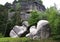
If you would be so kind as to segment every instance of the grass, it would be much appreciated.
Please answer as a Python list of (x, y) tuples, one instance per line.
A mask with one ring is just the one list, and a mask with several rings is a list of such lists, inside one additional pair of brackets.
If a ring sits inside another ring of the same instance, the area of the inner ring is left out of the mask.
[(0, 42), (60, 42), (57, 40), (47, 39), (39, 40), (35, 40), (27, 38), (23, 37), (25, 38), (0, 38)]

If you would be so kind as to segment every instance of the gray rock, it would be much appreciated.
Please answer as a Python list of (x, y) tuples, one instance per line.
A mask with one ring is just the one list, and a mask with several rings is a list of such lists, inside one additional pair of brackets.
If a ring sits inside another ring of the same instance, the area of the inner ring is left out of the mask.
[(50, 31), (51, 33), (49, 23), (47, 20), (40, 20), (37, 24), (37, 34), (35, 34), (41, 38), (41, 39), (48, 38), (50, 35)]
[(37, 32), (37, 28), (35, 26), (31, 26), (29, 31), (31, 32), (27, 34), (26, 37), (31, 38), (35, 37), (34, 36)]
[(18, 37), (18, 36), (12, 29), (10, 32), (10, 37), (14, 38)]
[[(10, 37), (19, 37), (28, 29), (24, 26), (14, 26), (12, 30), (10, 32)], [(16, 35), (18, 36), (15, 36)]]
[(48, 38), (50, 35), (51, 30), (50, 32), (49, 22), (46, 20), (41, 20), (37, 23), (37, 27), (33, 26), (30, 28), (30, 33), (29, 33), (25, 36), (33, 39), (39, 39), (42, 38), (40, 39)]

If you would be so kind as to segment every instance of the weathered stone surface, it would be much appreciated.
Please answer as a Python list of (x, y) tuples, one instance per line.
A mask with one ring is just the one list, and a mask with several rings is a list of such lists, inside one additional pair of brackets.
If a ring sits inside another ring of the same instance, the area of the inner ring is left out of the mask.
[(41, 39), (48, 38), (50, 35), (51, 30), (50, 32), (49, 22), (46, 20), (40, 20), (37, 24), (37, 34), (35, 34), (41, 38)]
[(31, 32), (27, 34), (26, 37), (33, 38), (36, 33), (37, 33), (37, 29), (36, 26), (31, 26), (29, 31)]
[(48, 38), (50, 35), (51, 30), (50, 32), (49, 22), (46, 20), (40, 20), (37, 24), (37, 28), (34, 26), (33, 25), (30, 29), (30, 33), (29, 33), (25, 36), (33, 39), (37, 39), (40, 38), (38, 39), (42, 38), (40, 39)]
[[(5, 6), (9, 7), (7, 8), (12, 7), (14, 10), (18, 8), (15, 7), (19, 5), (17, 4), (21, 5), (19, 6), (21, 11), (20, 10), (20, 14), (21, 20), (28, 20), (30, 16), (31, 11), (35, 10), (40, 11), (45, 11), (46, 9), (44, 5), (43, 5), (41, 0), (18, 0), (20, 1), (14, 0), (13, 4), (10, 5), (8, 2)], [(8, 18), (10, 16), (9, 20), (12, 16), (12, 15), (16, 14), (15, 13), (9, 13), (8, 16), (9, 14)], [(11, 14), (11, 16), (9, 15)]]
[[(14, 26), (11, 32), (10, 33), (10, 37), (17, 37), (21, 36), (27, 29), (25, 26)], [(18, 36), (16, 36), (16, 35), (17, 35)]]
[(20, 2), (21, 6), (21, 10), (23, 11), (27, 11), (27, 10), (31, 9), (35, 10), (35, 8), (40, 11), (42, 10), (43, 12), (45, 9), (44, 5), (43, 5), (41, 0), (27, 0), (29, 1), (25, 0), (21, 0)]
[(18, 36), (12, 29), (10, 32), (10, 37), (14, 38), (18, 37)]

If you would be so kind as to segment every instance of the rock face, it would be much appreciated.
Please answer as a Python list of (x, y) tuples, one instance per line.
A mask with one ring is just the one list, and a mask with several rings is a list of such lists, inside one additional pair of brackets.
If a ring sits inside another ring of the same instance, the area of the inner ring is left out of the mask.
[(21, 0), (20, 2), (21, 6), (21, 10), (27, 12), (31, 10), (33, 10), (44, 11), (45, 9), (44, 5), (43, 5), (41, 0)]
[(45, 11), (46, 9), (42, 3), (41, 0), (20, 0), (21, 9), (21, 13), (20, 16), (22, 20), (28, 20), (30, 16), (30, 14), (33, 10), (40, 11)]
[[(8, 2), (5, 6), (7, 6), (9, 8), (9, 7), (12, 7), (15, 10), (16, 6), (18, 6), (18, 2), (20, 6), (19, 6), (21, 11), (20, 11), (20, 16), (22, 20), (28, 20), (30, 16), (31, 11), (36, 10), (36, 11), (45, 11), (46, 9), (43, 4), (43, 5), (41, 0), (19, 0), (20, 1), (14, 0), (13, 4), (10, 5)], [(10, 16), (11, 19), (12, 15)], [(12, 13), (11, 14), (12, 14)], [(13, 13), (14, 14), (14, 13)], [(8, 15), (9, 15), (9, 14)]]
[(14, 26), (12, 30), (10, 32), (10, 37), (14, 37), (13, 38), (21, 36), (27, 29), (25, 26)]
[(33, 39), (35, 39), (42, 38), (40, 39), (48, 38), (50, 35), (50, 31), (51, 33), (49, 26), (49, 22), (46, 20), (40, 20), (37, 24), (37, 28), (34, 26), (33, 25), (30, 29), (30, 33), (29, 33), (25, 36)]

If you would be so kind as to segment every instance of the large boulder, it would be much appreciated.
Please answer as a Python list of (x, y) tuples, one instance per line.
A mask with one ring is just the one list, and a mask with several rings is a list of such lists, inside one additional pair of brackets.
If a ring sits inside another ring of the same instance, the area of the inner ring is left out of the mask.
[(37, 31), (37, 30), (36, 26), (31, 26), (29, 30), (31, 32), (27, 34), (26, 37), (31, 38), (33, 38)]
[(40, 20), (37, 24), (37, 34), (36, 35), (42, 39), (47, 38), (49, 37), (51, 32), (49, 22), (46, 20)]
[[(23, 25), (24, 26), (14, 26), (12, 30), (10, 32), (10, 37), (17, 37), (21, 36), (26, 30), (27, 32), (27, 28)], [(17, 35), (18, 36), (16, 36), (16, 35)]]
[(41, 20), (37, 23), (37, 27), (33, 26), (30, 28), (30, 33), (29, 33), (25, 36), (33, 39), (37, 39), (40, 38), (38, 39), (42, 38), (40, 39), (48, 38), (50, 35), (51, 30), (50, 32), (49, 22), (46, 20)]

